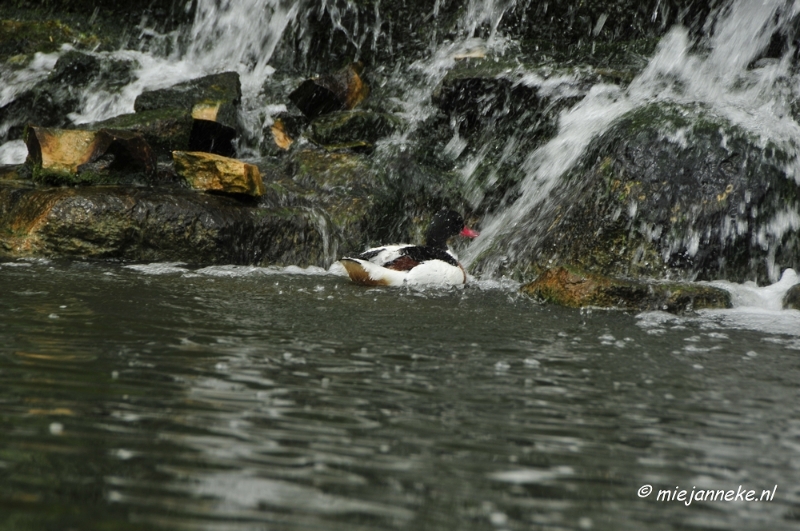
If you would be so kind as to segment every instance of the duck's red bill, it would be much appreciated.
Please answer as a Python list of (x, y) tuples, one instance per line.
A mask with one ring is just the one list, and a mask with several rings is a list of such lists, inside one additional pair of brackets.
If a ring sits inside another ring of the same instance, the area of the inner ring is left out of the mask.
[(479, 236), (479, 233), (465, 226), (460, 233), (461, 236), (469, 237), (470, 238), (474, 238)]

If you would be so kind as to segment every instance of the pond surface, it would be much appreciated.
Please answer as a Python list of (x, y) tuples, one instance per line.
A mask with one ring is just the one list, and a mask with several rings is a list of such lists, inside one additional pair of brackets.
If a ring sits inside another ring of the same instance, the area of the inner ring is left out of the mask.
[[(500, 283), (477, 283), (452, 292), (362, 288), (321, 270), (216, 267), (201, 269), (173, 264), (127, 267), (116, 263), (5, 262), (0, 268), (0, 529), (6, 530), (196, 530), (542, 530), (798, 529), (800, 522), (800, 311), (734, 310), (677, 317), (659, 313), (636, 315), (613, 311), (582, 311), (539, 305)], [(657, 501), (659, 491), (741, 490), (761, 501)], [(647, 484), (655, 490), (646, 498), (637, 493)]]

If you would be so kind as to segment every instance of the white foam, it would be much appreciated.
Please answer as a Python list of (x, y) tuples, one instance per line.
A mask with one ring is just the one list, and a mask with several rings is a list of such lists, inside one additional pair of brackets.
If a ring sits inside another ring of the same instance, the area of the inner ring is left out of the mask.
[[(657, 102), (673, 102), (683, 105), (701, 104), (706, 111), (726, 119), (753, 136), (760, 146), (774, 145), (789, 156), (785, 170), (788, 176), (800, 182), (800, 126), (790, 113), (789, 102), (797, 100), (793, 92), (798, 80), (792, 70), (792, 53), (788, 53), (780, 60), (750, 65), (768, 45), (772, 35), (785, 30), (797, 14), (800, 4), (796, 2), (787, 10), (785, 0), (734, 0), (722, 13), (714, 27), (713, 36), (703, 45), (710, 53), (698, 52), (686, 28), (674, 27), (660, 42), (656, 53), (647, 66), (626, 89), (612, 86), (595, 85), (582, 102), (561, 114), (558, 135), (529, 154), (522, 168), (526, 175), (520, 185), (521, 196), (511, 206), (485, 218), (481, 234), (463, 255), (465, 266), (481, 259), (484, 274), (492, 276), (505, 260), (528, 252), (530, 246), (538, 244), (524, 229), (530, 213), (550, 207), (545, 200), (562, 175), (574, 166), (592, 140), (610, 129), (616, 120), (632, 110)], [(777, 246), (787, 231), (798, 230), (800, 215), (794, 208), (778, 217), (764, 229), (762, 245)], [(776, 281), (780, 265), (771, 260), (769, 274)], [(525, 82), (535, 84), (538, 80), (530, 76)], [(677, 131), (674, 141), (685, 142)]]
[(223, 265), (221, 266), (211, 266), (196, 270), (192, 273), (208, 276), (233, 278), (260, 275), (270, 276), (281, 275), (325, 276), (333, 273), (329, 270), (315, 266), (309, 266), (304, 268), (292, 265), (283, 267), (275, 266), (268, 266), (264, 267), (231, 265)]
[(21, 140), (14, 140), (0, 145), (0, 165), (18, 165), (24, 163), (27, 157), (28, 151), (25, 143)]
[(758, 309), (770, 311), (777, 311), (783, 309), (783, 300), (788, 290), (800, 282), (800, 276), (792, 269), (786, 269), (778, 282), (767, 286), (760, 287), (754, 282), (749, 282), (738, 284), (725, 281), (710, 282), (709, 285), (718, 287), (730, 292), (732, 296), (732, 302), (735, 308), (743, 308)]
[(147, 275), (163, 275), (189, 272), (188, 268), (182, 267), (187, 264), (181, 262), (171, 262), (167, 263), (157, 263), (128, 265), (123, 267), (134, 270)]
[[(800, 282), (800, 277), (793, 269), (786, 269), (778, 282), (761, 288), (752, 282), (740, 284), (723, 281), (703, 283), (724, 289), (732, 294), (733, 309), (701, 310), (692, 316), (679, 316), (662, 312), (645, 312), (637, 316), (639, 326), (654, 334), (665, 333), (667, 328), (673, 329), (680, 328), (687, 323), (699, 324), (705, 329), (731, 329), (752, 330), (766, 333), (800, 337), (800, 310), (783, 310), (783, 300), (788, 290)], [(711, 332), (708, 337), (727, 337), (717, 332)], [(692, 350), (692, 347), (684, 347), (685, 351)], [(685, 341), (695, 340), (694, 336)]]

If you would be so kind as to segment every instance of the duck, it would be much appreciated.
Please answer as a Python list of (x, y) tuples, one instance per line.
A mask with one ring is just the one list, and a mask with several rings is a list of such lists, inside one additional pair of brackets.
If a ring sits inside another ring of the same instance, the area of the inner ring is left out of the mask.
[(463, 217), (456, 211), (444, 209), (434, 215), (426, 234), (425, 245), (397, 244), (371, 248), (354, 257), (345, 257), (340, 260), (353, 283), (370, 286), (402, 286), (406, 285), (429, 286), (454, 286), (466, 284), (467, 274), (455, 255), (447, 248), (447, 242), (450, 238), (458, 235), (470, 238), (478, 237), (479, 233), (466, 226)]

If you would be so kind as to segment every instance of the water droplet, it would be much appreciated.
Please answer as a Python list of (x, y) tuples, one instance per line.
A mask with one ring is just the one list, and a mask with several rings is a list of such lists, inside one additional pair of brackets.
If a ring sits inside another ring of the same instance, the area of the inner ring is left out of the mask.
[(493, 525), (498, 526), (505, 526), (508, 522), (508, 518), (506, 514), (501, 512), (493, 512), (490, 516), (490, 521)]

